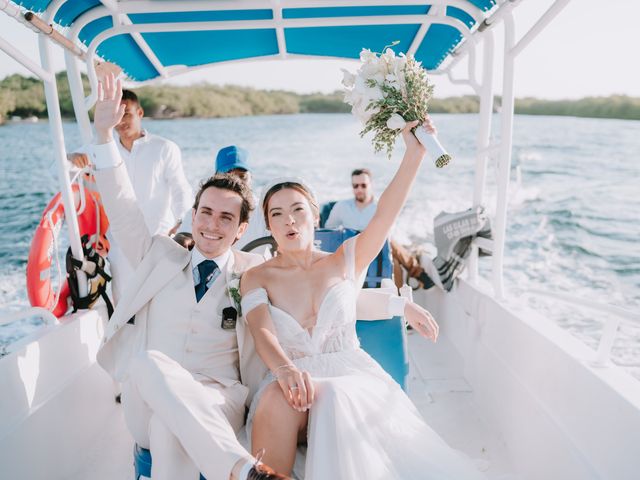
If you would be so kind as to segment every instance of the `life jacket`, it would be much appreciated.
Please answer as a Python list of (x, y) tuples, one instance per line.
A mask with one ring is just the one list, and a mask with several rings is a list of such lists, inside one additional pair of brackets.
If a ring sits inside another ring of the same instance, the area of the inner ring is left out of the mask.
[[(113, 306), (107, 294), (107, 283), (113, 278), (105, 271), (108, 264), (107, 259), (98, 253), (89, 242), (89, 235), (84, 235), (81, 240), (82, 241), (84, 260), (80, 261), (73, 257), (70, 247), (67, 251), (66, 258), (66, 268), (70, 295), (74, 313), (80, 309), (90, 309), (101, 297), (105, 302), (110, 319), (113, 312)], [(78, 284), (78, 278), (77, 273), (80, 269), (85, 272), (88, 284), (88, 292), (86, 296), (80, 296)]]

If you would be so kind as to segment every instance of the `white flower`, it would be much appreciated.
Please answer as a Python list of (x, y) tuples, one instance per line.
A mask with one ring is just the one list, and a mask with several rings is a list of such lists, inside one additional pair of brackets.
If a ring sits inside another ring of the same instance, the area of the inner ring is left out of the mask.
[(371, 78), (380, 72), (380, 69), (377, 63), (370, 63), (364, 64), (361, 68), (358, 73), (358, 77), (362, 77), (365, 79)]
[(360, 54), (360, 60), (365, 63), (372, 63), (377, 62), (378, 59), (376, 54), (370, 50), (368, 49), (362, 49), (361, 53)]
[(387, 48), (386, 52), (381, 55), (381, 58), (387, 65), (392, 66), (395, 61), (396, 58), (395, 53), (391, 48)]
[(234, 277), (228, 282), (227, 287), (230, 289), (238, 289), (240, 284), (240, 279), (235, 277)]
[(362, 124), (366, 124), (369, 120), (372, 115), (371, 110), (367, 111), (366, 108), (367, 105), (362, 105), (364, 104), (360, 103), (352, 106), (352, 112), (358, 119)]
[(343, 77), (342, 82), (343, 85), (348, 88), (352, 88), (354, 86), (356, 77), (354, 74), (345, 69), (341, 69), (343, 73)]
[(406, 123), (404, 119), (398, 114), (393, 113), (391, 116), (387, 121), (386, 124), (389, 129), (395, 130), (402, 129), (405, 127)]
[(377, 73), (371, 77), (371, 79), (375, 80), (378, 85), (379, 85), (383, 84), (385, 80), (385, 75), (381, 72), (379, 72)]

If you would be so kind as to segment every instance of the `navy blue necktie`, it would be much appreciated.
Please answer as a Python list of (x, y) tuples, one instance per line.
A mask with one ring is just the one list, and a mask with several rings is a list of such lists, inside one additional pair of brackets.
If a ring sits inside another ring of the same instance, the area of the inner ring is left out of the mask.
[(211, 278), (217, 267), (217, 264), (212, 260), (205, 260), (197, 265), (200, 278), (200, 282), (195, 287), (195, 292), (198, 303), (207, 291), (208, 289), (207, 284)]

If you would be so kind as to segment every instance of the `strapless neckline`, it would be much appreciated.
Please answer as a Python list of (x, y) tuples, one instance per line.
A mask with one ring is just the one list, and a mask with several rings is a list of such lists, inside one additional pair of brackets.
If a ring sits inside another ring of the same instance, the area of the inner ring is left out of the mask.
[(332, 292), (336, 290), (338, 286), (346, 284), (349, 280), (348, 279), (344, 279), (329, 287), (325, 292), (319, 306), (315, 322), (311, 330), (304, 328), (301, 324), (295, 317), (285, 310), (270, 303), (269, 304), (270, 307), (282, 313), (285, 317), (289, 319), (296, 325), (299, 330), (303, 331), (311, 338), (313, 338), (314, 333), (320, 324), (321, 314), (326, 303)]

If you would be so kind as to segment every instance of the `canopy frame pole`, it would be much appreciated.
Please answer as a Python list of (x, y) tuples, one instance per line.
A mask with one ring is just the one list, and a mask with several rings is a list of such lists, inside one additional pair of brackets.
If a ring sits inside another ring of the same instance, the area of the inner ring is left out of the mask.
[[(490, 156), (488, 152), (491, 141), (493, 106), (493, 74), (495, 42), (493, 32), (487, 32), (483, 44), (483, 69), (479, 95), (480, 99), (480, 106), (479, 113), (480, 121), (476, 139), (476, 151), (475, 174), (473, 197), (473, 207), (482, 206), (485, 200), (487, 165)], [(470, 282), (477, 283), (478, 275), (478, 261), (479, 247), (474, 243), (469, 257), (468, 276)]]
[[(49, 81), (53, 78), (52, 74), (16, 47), (10, 42), (0, 36), (0, 49), (10, 57), (12, 58), (44, 82)], [(37, 33), (38, 31), (32, 24), (25, 19), (20, 9), (7, 0), (0, 0), (0, 11), (4, 12), (7, 16), (12, 17), (18, 22), (22, 23), (24, 26)]]
[[(69, 167), (66, 153), (56, 78), (53, 69), (51, 58), (51, 38), (41, 34), (38, 38), (39, 49), (42, 67), (51, 74), (52, 78), (48, 81), (44, 81), (45, 95), (52, 141), (54, 149), (54, 155), (56, 160), (59, 185), (65, 213), (65, 218), (69, 236), (69, 240), (72, 256), (79, 261), (83, 261), (84, 257), (74, 199), (69, 176)], [(78, 269), (77, 274), (79, 296), (86, 296), (88, 292), (86, 273)], [(54, 1), (54, 8), (47, 10), (45, 16), (46, 22), (50, 22), (57, 8)]]
[(80, 63), (77, 58), (65, 52), (65, 63), (67, 70), (67, 75), (76, 119), (83, 143), (88, 145), (92, 140), (93, 136), (89, 114), (89, 110), (85, 104), (84, 87), (80, 70)]
[[(132, 13), (173, 12), (185, 12), (208, 11), (212, 9), (210, 0), (184, 0), (180, 2), (158, 2), (151, 0), (131, 0), (124, 2), (118, 3), (118, 12), (126, 14)], [(322, 0), (280, 0), (281, 8), (324, 8), (385, 6), (389, 4), (388, 0), (336, 0), (332, 1)], [(432, 6), (449, 6), (457, 8), (466, 12), (477, 22), (482, 22), (484, 11), (470, 2), (461, 0), (431, 0), (427, 3)], [(241, 9), (250, 10), (269, 9), (268, 3), (263, 0), (237, 2), (237, 0), (216, 0), (215, 5), (215, 10), (236, 10)], [(393, 5), (400, 6), (406, 5), (415, 6), (418, 2), (414, 0), (395, 0)]]
[(287, 57), (287, 53), (286, 38), (284, 33), (283, 20), (283, 15), (282, 13), (283, 9), (281, 0), (271, 0), (271, 7), (274, 21), (276, 22), (276, 35), (279, 54), (278, 54), (280, 58), (284, 59)]
[[(167, 70), (145, 40), (140, 33), (136, 32), (131, 34), (132, 38), (153, 66), (158, 72), (162, 78), (168, 78), (168, 74)], [(133, 25), (128, 15), (124, 14), (120, 14), (118, 17), (121, 25)], [(116, 25), (115, 19), (113, 24)]]
[(498, 158), (497, 169), (497, 192), (494, 235), (494, 243), (492, 273), (492, 282), (496, 299), (504, 300), (504, 279), (503, 275), (504, 263), (504, 253), (507, 216), (507, 194), (509, 186), (512, 154), (514, 109), (515, 95), (514, 91), (515, 73), (515, 57), (510, 52), (515, 42), (515, 27), (512, 12), (508, 11), (503, 19), (504, 27), (503, 85), (502, 96), (500, 154)]
[[(425, 37), (433, 22), (429, 20), (422, 23), (411, 44), (407, 51), (407, 55), (415, 56), (415, 54), (422, 43)], [(442, 15), (446, 15), (446, 6), (434, 5), (428, 10), (427, 16), (431, 16), (433, 17)]]
[(9, 42), (2, 37), (0, 37), (0, 50), (2, 51), (19, 63), (33, 74), (44, 82), (52, 81), (52, 73), (45, 70), (21, 51), (16, 48)]
[(553, 4), (542, 14), (538, 20), (516, 43), (515, 38), (515, 27), (512, 8), (504, 10), (503, 19), (505, 30), (503, 69), (503, 85), (501, 119), (501, 136), (498, 163), (497, 194), (494, 233), (494, 241), (492, 275), (492, 282), (494, 289), (494, 296), (499, 300), (503, 300), (505, 296), (504, 285), (504, 259), (508, 206), (507, 195), (509, 187), (512, 158), (513, 130), (513, 125), (515, 109), (515, 61), (517, 57), (529, 43), (543, 31), (544, 27), (550, 23), (571, 0), (555, 0)]

